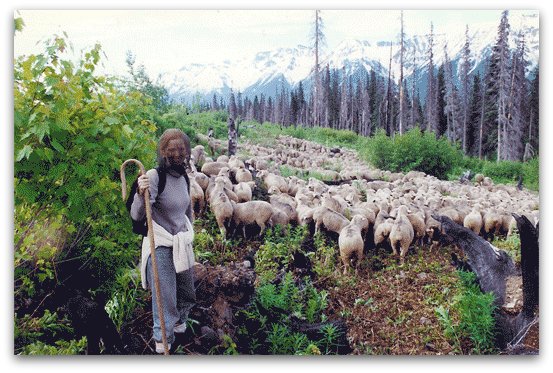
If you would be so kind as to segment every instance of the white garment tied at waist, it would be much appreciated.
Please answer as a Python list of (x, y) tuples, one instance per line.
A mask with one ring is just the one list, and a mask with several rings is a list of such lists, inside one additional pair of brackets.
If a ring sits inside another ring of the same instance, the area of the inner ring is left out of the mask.
[[(161, 226), (152, 220), (154, 237), (154, 243), (156, 247), (164, 246), (173, 248), (173, 260), (176, 273), (180, 273), (193, 267), (195, 263), (194, 252), (193, 254), (192, 243), (194, 239), (194, 231), (189, 219), (185, 216), (186, 222), (187, 232), (180, 232), (174, 236)], [(141, 262), (141, 275), (142, 285), (144, 289), (148, 288), (146, 273), (146, 267), (148, 258), (151, 253), (150, 246), (150, 241), (149, 237), (145, 236), (142, 243)]]

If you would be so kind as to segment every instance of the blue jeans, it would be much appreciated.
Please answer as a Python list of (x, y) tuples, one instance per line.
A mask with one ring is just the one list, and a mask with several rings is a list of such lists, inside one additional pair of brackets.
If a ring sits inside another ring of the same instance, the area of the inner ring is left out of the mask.
[[(174, 326), (186, 322), (189, 313), (196, 301), (193, 272), (192, 268), (180, 273), (176, 273), (173, 261), (173, 253), (171, 247), (160, 246), (155, 250), (158, 273), (167, 340), (168, 343), (173, 343), (174, 339)], [(147, 269), (147, 281), (152, 291), (153, 333), (154, 338), (156, 342), (162, 342), (161, 325), (159, 318), (151, 260), (148, 256)]]

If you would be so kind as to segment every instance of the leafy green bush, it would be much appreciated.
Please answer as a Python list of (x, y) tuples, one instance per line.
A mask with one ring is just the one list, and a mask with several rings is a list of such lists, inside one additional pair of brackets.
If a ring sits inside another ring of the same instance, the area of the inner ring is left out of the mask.
[(523, 185), (529, 189), (539, 191), (539, 158), (534, 158), (526, 162), (514, 161), (489, 161), (471, 157), (463, 157), (461, 164), (456, 167), (449, 172), (449, 180), (457, 180), (465, 170), (470, 170), (474, 173), (481, 173), (491, 178), (497, 184), (516, 184), (520, 175), (523, 179)]
[(140, 278), (140, 271), (138, 267), (133, 267), (131, 268), (121, 268), (117, 274), (113, 292), (111, 297), (106, 304), (106, 310), (109, 316), (114, 322), (118, 330), (121, 330), (121, 327), (125, 321), (130, 321), (134, 310), (141, 305), (139, 300), (146, 298), (145, 290), (142, 289)]
[(334, 354), (339, 346), (337, 342), (341, 336), (338, 330), (330, 324), (322, 328), (323, 335), (318, 341), (309, 340), (305, 334), (291, 332), (291, 317), (313, 323), (326, 321), (325, 311), (327, 307), (327, 292), (317, 290), (309, 280), (303, 281), (301, 285), (296, 284), (291, 273), (287, 272), (279, 285), (269, 283), (259, 286), (249, 307), (238, 312), (238, 318), (243, 326), (238, 329), (238, 338), (248, 346), (246, 353), (257, 354), (261, 353), (280, 354)]
[(314, 245), (316, 250), (307, 254), (313, 265), (313, 270), (320, 279), (327, 279), (332, 280), (337, 267), (337, 255), (338, 251), (337, 242), (328, 238), (328, 237), (321, 233), (314, 235)]
[(501, 182), (516, 182), (521, 174), (522, 176), (522, 162), (512, 161), (500, 161), (498, 162), (485, 162), (482, 169), (482, 173), (487, 176), (493, 179), (496, 183)]
[(493, 351), (494, 347), (494, 335), (495, 321), (493, 314), (495, 310), (494, 301), (494, 297), (492, 293), (483, 294), (475, 281), (477, 276), (472, 272), (468, 272), (458, 271), (460, 276), (463, 289), (463, 293), (457, 297), (455, 305), (460, 315), (460, 319), (459, 328), (467, 335), (473, 343), (473, 351), (479, 354)]
[(41, 317), (36, 317), (29, 315), (24, 315), (23, 317), (19, 317), (15, 313), (14, 320), (14, 334), (15, 352), (19, 353), (25, 350), (25, 346), (37, 342), (43, 342), (49, 340), (54, 340), (59, 338), (63, 335), (73, 331), (63, 320), (59, 320), (58, 316), (56, 312), (53, 313), (46, 309)]
[(272, 355), (291, 355), (304, 353), (311, 342), (304, 334), (298, 333), (293, 333), (289, 328), (284, 325), (274, 323), (267, 336), (267, 341), (269, 345), (269, 353)]
[(278, 269), (287, 266), (294, 252), (301, 251), (301, 244), (306, 237), (308, 233), (307, 227), (303, 226), (299, 226), (291, 228), (285, 234), (283, 227), (277, 226), (266, 231), (264, 244), (260, 246), (259, 250), (255, 253), (256, 271), (260, 279), (262, 284), (274, 280)]
[(520, 244), (521, 244), (520, 240), (520, 236), (516, 228), (513, 233), (509, 237), (505, 238), (499, 237), (495, 237), (493, 241), (492, 240), (492, 245), (498, 248), (506, 251), (511, 257), (515, 263), (520, 264), (521, 256)]
[[(97, 75), (95, 70), (102, 56), (100, 44), (83, 53), (80, 61), (74, 62), (64, 52), (71, 46), (64, 37), (56, 36), (46, 43), (44, 53), (19, 57), (14, 63), (14, 194), (16, 210), (15, 228), (19, 253), (24, 257), (30, 253), (44, 262), (24, 260), (17, 263), (16, 271), (21, 280), (16, 286), (23, 284), (30, 290), (32, 283), (42, 283), (44, 276), (51, 278), (46, 262), (50, 261), (54, 267), (61, 261), (72, 263), (108, 293), (118, 268), (137, 262), (139, 236), (132, 234), (130, 220), (120, 193), (119, 167), (126, 158), (140, 159), (147, 168), (153, 166), (155, 159), (155, 126), (149, 119), (153, 114), (152, 100), (137, 91), (128, 92), (121, 89), (118, 81)], [(47, 231), (51, 239), (46, 239), (37, 234), (27, 235), (35, 229)], [(57, 245), (51, 244), (57, 236), (65, 240)], [(37, 262), (44, 270), (35, 271)], [(49, 290), (41, 286), (41, 291)]]
[(522, 168), (523, 178), (523, 182), (526, 187), (532, 190), (539, 191), (539, 158), (537, 157), (532, 159), (527, 162), (523, 163)]
[(437, 177), (441, 179), (445, 179), (448, 173), (461, 162), (462, 158), (461, 151), (455, 146), (450, 144), (446, 138), (442, 138), (436, 139), (434, 134), (430, 132), (422, 132), (417, 126), (402, 135), (396, 135), (392, 138), (388, 137), (383, 130), (378, 131), (374, 137), (367, 142), (367, 147), (360, 152), (371, 164), (380, 169), (389, 170), (395, 172), (407, 172), (413, 170), (421, 171)]
[(84, 354), (87, 344), (87, 337), (83, 337), (79, 340), (72, 340), (68, 341), (60, 340), (55, 342), (55, 345), (49, 345), (41, 341), (35, 342), (25, 346), (21, 352), (22, 355), (75, 355)]
[(458, 293), (454, 298), (452, 304), (452, 309), (459, 317), (459, 321), (454, 321), (450, 314), (449, 310), (442, 305), (436, 309), (436, 313), (445, 330), (445, 336), (452, 341), (457, 350), (461, 353), (461, 338), (468, 338), (472, 343), (472, 353), (481, 354), (494, 352), (494, 336), (495, 320), (493, 316), (495, 311), (494, 298), (492, 293), (483, 294), (476, 282), (476, 275), (472, 272), (458, 271), (459, 280)]

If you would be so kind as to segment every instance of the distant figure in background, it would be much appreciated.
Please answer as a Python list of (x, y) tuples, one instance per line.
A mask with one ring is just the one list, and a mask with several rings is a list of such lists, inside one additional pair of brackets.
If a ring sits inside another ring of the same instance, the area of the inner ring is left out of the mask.
[(462, 174), (459, 180), (460, 183), (464, 183), (468, 182), (474, 177), (474, 173), (470, 170), (468, 170)]
[(519, 175), (517, 186), (517, 188), (520, 192), (523, 188), (523, 179), (522, 175)]
[(215, 147), (214, 140), (215, 142), (213, 129), (214, 128), (210, 127), (207, 134), (208, 138), (208, 147), (212, 156), (215, 156), (215, 151), (216, 145)]
[(229, 117), (227, 122), (228, 128), (228, 155), (229, 157), (236, 154), (237, 148), (237, 132), (235, 127), (235, 123), (233, 118)]

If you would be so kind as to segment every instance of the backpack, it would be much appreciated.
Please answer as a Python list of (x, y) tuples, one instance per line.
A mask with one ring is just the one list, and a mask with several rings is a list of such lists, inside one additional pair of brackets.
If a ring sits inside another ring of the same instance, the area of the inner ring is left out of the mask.
[[(148, 232), (147, 221), (146, 217), (140, 220), (134, 220), (131, 216), (132, 228), (133, 233), (138, 234), (143, 236), (147, 236)], [(158, 199), (165, 188), (167, 176), (165, 170), (159, 167), (155, 167), (159, 177), (158, 192), (154, 205), (158, 203)], [(126, 202), (126, 206), (129, 213), (138, 187), (138, 177), (131, 186), (131, 190)], [(189, 194), (190, 194), (190, 184), (188, 175), (184, 173), (184, 177), (186, 181)]]

